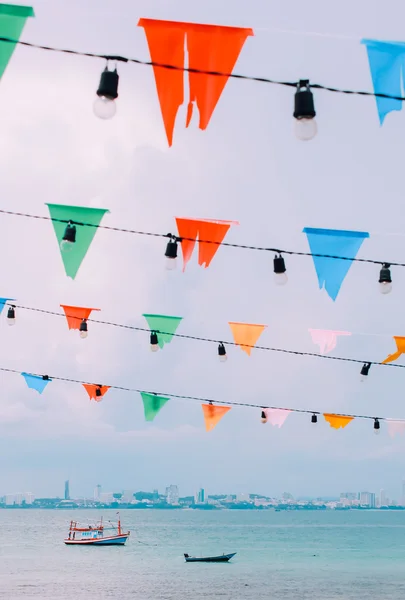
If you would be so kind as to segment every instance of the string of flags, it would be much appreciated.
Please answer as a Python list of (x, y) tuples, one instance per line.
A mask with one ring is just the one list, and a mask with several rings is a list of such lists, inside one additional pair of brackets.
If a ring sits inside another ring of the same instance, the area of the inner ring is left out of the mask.
[[(102, 119), (111, 119), (116, 113), (116, 101), (118, 97), (119, 75), (116, 66), (114, 70), (109, 69), (109, 61), (147, 64), (153, 67), (157, 94), (168, 145), (172, 145), (177, 112), (188, 96), (186, 127), (191, 123), (195, 105), (199, 113), (199, 128), (205, 131), (230, 77), (277, 84), (295, 88), (294, 107), (295, 133), (298, 139), (305, 141), (313, 139), (317, 133), (316, 114), (313, 94), (309, 80), (303, 79), (296, 82), (275, 81), (260, 77), (241, 76), (232, 72), (248, 37), (254, 36), (253, 28), (246, 28), (141, 18), (137, 25), (144, 29), (151, 60), (147, 61), (60, 49), (19, 41), (27, 19), (35, 16), (33, 8), (19, 5), (0, 4), (0, 78), (3, 74), (17, 44), (53, 51), (106, 59), (107, 63), (101, 75), (93, 108), (95, 115)], [(373, 95), (376, 99), (378, 114), (381, 126), (390, 111), (402, 110), (401, 84), (405, 43), (364, 39), (360, 41), (366, 47), (374, 93), (340, 89), (314, 84), (313, 88), (349, 94)], [(188, 73), (188, 94), (184, 89), (184, 72)], [(186, 57), (185, 43), (187, 47), (187, 68)]]
[[(173, 337), (217, 344), (217, 351), (220, 362), (226, 362), (228, 358), (226, 346), (239, 346), (249, 357), (253, 349), (277, 352), (302, 356), (306, 356), (361, 364), (360, 381), (367, 381), (370, 369), (372, 365), (388, 366), (400, 368), (405, 368), (404, 364), (393, 364), (405, 351), (405, 337), (399, 336), (393, 336), (397, 349), (395, 353), (391, 354), (381, 362), (363, 360), (338, 356), (332, 356), (328, 354), (335, 349), (339, 337), (350, 337), (353, 333), (345, 331), (314, 329), (309, 328), (308, 331), (313, 341), (319, 348), (319, 353), (301, 351), (257, 345), (258, 340), (268, 325), (233, 322), (228, 322), (234, 341), (219, 341), (214, 339), (178, 333), (177, 330), (183, 318), (182, 317), (148, 313), (143, 314), (148, 327), (140, 327), (98, 320), (90, 319), (91, 313), (101, 309), (62, 305), (63, 313), (59, 313), (42, 309), (11, 304), (8, 308), (6, 319), (9, 325), (16, 325), (16, 310), (21, 309), (59, 317), (65, 316), (69, 330), (78, 330), (81, 338), (85, 339), (88, 335), (88, 321), (98, 324), (111, 326), (143, 332), (148, 332), (150, 336), (150, 351), (156, 352), (172, 341)], [(6, 298), (0, 298), (0, 315), (10, 299)]]
[(162, 394), (112, 385), (92, 384), (72, 379), (45, 375), (34, 374), (0, 367), (0, 371), (21, 375), (24, 379), (28, 388), (42, 394), (50, 383), (57, 381), (68, 382), (81, 385), (86, 392), (90, 400), (100, 403), (109, 390), (117, 390), (140, 394), (143, 403), (144, 415), (146, 422), (152, 422), (170, 399), (176, 399), (197, 401), (201, 404), (206, 431), (212, 431), (229, 411), (234, 407), (246, 407), (258, 410), (260, 415), (260, 421), (264, 424), (268, 423), (277, 428), (281, 428), (291, 413), (297, 413), (310, 415), (312, 424), (318, 423), (318, 417), (322, 416), (332, 429), (343, 429), (353, 421), (357, 419), (367, 419), (373, 421), (373, 430), (377, 435), (380, 431), (382, 422), (386, 423), (389, 435), (394, 437), (405, 432), (405, 420), (361, 415), (354, 415), (331, 413), (322, 413), (318, 411), (290, 408), (270, 407), (238, 402), (226, 402), (189, 396), (171, 394), (167, 393)]
[[(176, 269), (179, 243), (183, 257), (183, 273), (192, 256), (198, 242), (198, 265), (208, 268), (221, 245), (234, 248), (251, 249), (274, 252), (273, 269), (275, 284), (284, 285), (288, 282), (286, 262), (282, 255), (298, 255), (311, 256), (313, 260), (319, 289), (324, 290), (331, 299), (335, 301), (353, 262), (365, 262), (380, 265), (378, 281), (380, 293), (389, 294), (393, 288), (391, 266), (405, 267), (404, 263), (380, 261), (356, 257), (364, 241), (371, 236), (368, 232), (314, 228), (305, 227), (302, 232), (306, 234), (310, 252), (300, 252), (242, 245), (225, 242), (225, 237), (232, 225), (238, 225), (238, 222), (188, 218), (176, 218), (178, 234), (163, 234), (128, 230), (105, 226), (101, 226), (101, 221), (108, 209), (49, 204), (50, 220), (52, 221), (66, 275), (75, 278), (99, 227), (142, 235), (170, 238), (165, 249), (166, 267), (170, 270)], [(0, 210), (0, 214), (5, 214), (40, 219), (48, 218), (39, 216)]]

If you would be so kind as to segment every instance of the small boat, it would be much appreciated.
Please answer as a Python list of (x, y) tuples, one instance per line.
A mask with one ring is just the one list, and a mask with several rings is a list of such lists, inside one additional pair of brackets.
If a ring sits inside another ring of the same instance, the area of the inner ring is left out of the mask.
[(118, 521), (116, 524), (108, 521), (106, 526), (102, 519), (94, 524), (90, 524), (86, 526), (81, 526), (77, 521), (71, 521), (68, 536), (63, 542), (67, 545), (105, 546), (110, 545), (124, 545), (130, 535), (130, 531), (124, 532), (122, 531), (119, 513), (118, 513)]
[(229, 554), (225, 554), (217, 556), (209, 557), (192, 557), (187, 554), (184, 554), (185, 561), (188, 562), (227, 562), (231, 559), (237, 554), (235, 553), (231, 553)]

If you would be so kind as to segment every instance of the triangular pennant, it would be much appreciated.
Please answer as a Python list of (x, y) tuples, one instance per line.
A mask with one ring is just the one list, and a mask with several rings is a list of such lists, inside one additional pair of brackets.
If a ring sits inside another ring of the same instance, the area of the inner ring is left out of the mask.
[[(18, 41), (25, 25), (27, 17), (35, 17), (33, 7), (4, 4), (0, 4), (0, 37)], [(8, 42), (2, 41), (4, 42), (0, 42), (0, 78), (2, 77), (10, 59), (16, 47), (16, 43)]]
[(65, 313), (69, 329), (73, 329), (78, 330), (82, 321), (88, 319), (92, 311), (98, 311), (101, 309), (93, 308), (77, 307), (64, 305), (60, 305), (63, 309)]
[(322, 416), (324, 416), (325, 420), (329, 423), (331, 427), (337, 429), (346, 427), (354, 418), (354, 417), (345, 416), (333, 414), (326, 413)]
[(12, 302), (16, 301), (15, 299), (11, 298), (0, 298), (0, 314), (1, 314), (7, 302), (11, 301)]
[(312, 339), (313, 343), (319, 346), (319, 350), (322, 355), (326, 354), (330, 352), (336, 347), (337, 341), (337, 337), (342, 336), (351, 336), (350, 332), (327, 330), (309, 329)]
[(208, 432), (214, 429), (214, 428), (222, 418), (231, 408), (231, 407), (213, 405), (211, 404), (202, 404), (202, 408), (205, 422), (206, 430)]
[(155, 417), (162, 408), (168, 402), (169, 398), (163, 397), (158, 395), (141, 392), (141, 396), (143, 401), (144, 407), (145, 421), (153, 421)]
[(394, 361), (400, 357), (404, 352), (405, 354), (405, 337), (397, 336), (392, 337), (395, 341), (397, 347), (397, 351), (394, 353), (388, 356), (382, 363), (382, 364), (386, 364)]
[(234, 341), (244, 351), (250, 356), (252, 349), (255, 345), (263, 331), (268, 325), (263, 325), (243, 323), (233, 322), (229, 322), (230, 327), (233, 335)]
[(197, 238), (199, 241), (199, 255), (198, 262), (200, 266), (207, 268), (210, 264), (227, 233), (231, 225), (237, 225), (237, 222), (216, 220), (176, 218), (176, 221), (182, 248), (183, 258), (183, 272), (192, 255)]
[[(198, 70), (231, 73), (248, 36), (253, 35), (253, 29), (147, 19), (141, 18), (137, 25), (144, 28), (152, 62), (172, 65), (179, 68), (170, 69), (154, 66), (154, 72), (157, 91), (169, 146), (172, 145), (173, 134), (177, 113), (184, 100), (184, 72), (185, 58), (184, 43), (187, 38), (188, 58), (188, 68)], [(199, 128), (205, 130), (229, 77), (189, 72), (188, 76), (190, 89), (190, 99), (188, 107), (186, 127), (190, 123), (193, 110), (193, 103), (197, 104), (200, 113)]]
[(112, 386), (105, 386), (93, 384), (82, 384), (89, 396), (90, 400), (92, 399), (98, 402), (100, 402), (105, 394), (110, 388)]
[(278, 426), (278, 428), (281, 428), (288, 416), (291, 410), (285, 409), (278, 409), (266, 408), (262, 410), (265, 413), (267, 421), (274, 426)]
[(41, 395), (48, 383), (52, 381), (49, 377), (45, 376), (39, 376), (26, 373), (22, 372), (21, 374), (24, 378), (28, 387), (35, 390)]
[[(375, 40), (363, 39), (361, 43), (366, 45), (374, 91), (377, 94), (384, 94), (391, 96), (402, 97), (402, 82), (404, 78), (405, 42), (383, 42)], [(393, 111), (398, 111), (402, 109), (402, 101), (398, 99), (380, 97), (376, 95), (376, 101), (380, 124), (382, 125), (387, 114)]]
[(393, 420), (387, 419), (386, 421), (388, 429), (388, 432), (391, 438), (394, 438), (397, 434), (399, 435), (403, 435), (405, 431), (405, 421)]
[[(365, 238), (369, 238), (369, 233), (365, 232), (360, 232), (339, 230), (304, 228), (303, 232), (307, 234), (308, 241), (313, 258), (314, 264), (317, 274), (320, 289), (324, 288), (333, 301), (335, 301), (341, 286), (348, 272), (353, 261)], [(335, 258), (328, 258), (314, 255), (325, 255), (337, 257), (343, 257), (343, 259)]]
[[(108, 209), (103, 209), (63, 205), (51, 204), (47, 204), (52, 219), (55, 232), (60, 248), (61, 254), (65, 269), (66, 275), (74, 279), (87, 252), (103, 217), (105, 213), (109, 212)], [(67, 225), (66, 221), (71, 221), (76, 227), (76, 241), (66, 247), (61, 246)], [(89, 225), (80, 225), (80, 223), (87, 224)]]
[(148, 314), (143, 314), (149, 326), (150, 330), (157, 333), (158, 339), (158, 344), (161, 349), (165, 343), (169, 343), (172, 339), (183, 317), (168, 316), (164, 315)]

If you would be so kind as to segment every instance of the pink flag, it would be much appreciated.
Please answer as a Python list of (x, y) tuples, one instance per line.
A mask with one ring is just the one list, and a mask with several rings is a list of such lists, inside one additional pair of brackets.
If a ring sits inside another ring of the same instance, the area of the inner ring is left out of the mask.
[(326, 354), (331, 351), (336, 347), (337, 341), (337, 336), (351, 336), (351, 332), (339, 331), (327, 330), (309, 329), (312, 339), (313, 343), (319, 346), (320, 354)]
[(267, 408), (262, 410), (265, 414), (267, 419), (273, 426), (278, 426), (280, 429), (291, 411), (287, 409), (275, 409)]
[(402, 435), (405, 431), (405, 421), (404, 421), (387, 420), (388, 432), (391, 438), (394, 438), (396, 434)]

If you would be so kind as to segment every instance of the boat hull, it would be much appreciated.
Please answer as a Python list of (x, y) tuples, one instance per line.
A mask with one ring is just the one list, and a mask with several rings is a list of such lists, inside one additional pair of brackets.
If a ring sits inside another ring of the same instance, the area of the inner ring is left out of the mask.
[(95, 546), (102, 546), (121, 545), (125, 544), (130, 534), (123, 534), (123, 535), (107, 537), (103, 538), (87, 539), (65, 539), (64, 542), (66, 545)]
[(187, 562), (227, 562), (232, 558), (234, 557), (236, 553), (231, 553), (231, 554), (212, 557), (186, 557), (185, 560)]

